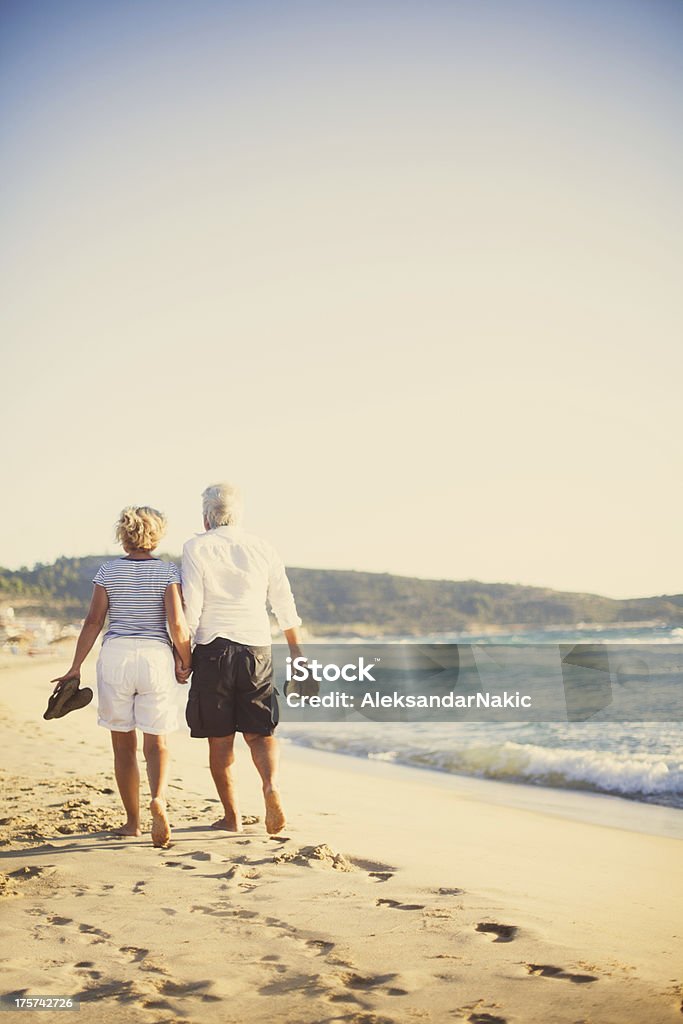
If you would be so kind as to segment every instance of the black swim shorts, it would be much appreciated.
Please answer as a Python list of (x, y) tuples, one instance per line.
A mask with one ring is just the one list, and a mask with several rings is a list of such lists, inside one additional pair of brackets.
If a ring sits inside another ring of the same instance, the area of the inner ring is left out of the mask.
[(201, 738), (226, 736), (236, 732), (272, 735), (279, 719), (279, 713), (276, 692), (273, 682), (273, 666), (270, 646), (247, 646), (219, 636), (207, 645), (196, 645), (192, 658), (193, 675), (186, 711), (186, 719), (193, 737)]

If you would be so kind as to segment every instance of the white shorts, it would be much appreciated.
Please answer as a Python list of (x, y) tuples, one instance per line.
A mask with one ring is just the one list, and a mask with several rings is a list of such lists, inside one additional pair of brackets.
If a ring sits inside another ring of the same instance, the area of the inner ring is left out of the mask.
[(173, 654), (170, 646), (156, 639), (117, 637), (106, 640), (102, 646), (97, 664), (98, 724), (112, 731), (127, 732), (137, 728), (148, 734), (161, 735), (178, 729), (178, 706)]

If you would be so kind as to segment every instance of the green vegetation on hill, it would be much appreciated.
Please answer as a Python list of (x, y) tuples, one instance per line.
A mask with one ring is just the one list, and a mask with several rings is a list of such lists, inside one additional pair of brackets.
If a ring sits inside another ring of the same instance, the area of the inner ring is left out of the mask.
[[(671, 625), (683, 625), (683, 594), (621, 601), (590, 594), (569, 593), (511, 584), (489, 584), (473, 581), (428, 580), (363, 572), (293, 568), (288, 571), (301, 616), (315, 634), (349, 633), (394, 635), (440, 633), (463, 629), (496, 626), (546, 627), (580, 622), (608, 624), (659, 621)], [(34, 613), (69, 621), (83, 617), (88, 605), (96, 569), (107, 556), (90, 556), (83, 558), (59, 558), (55, 563), (12, 571), (0, 568), (0, 599), (13, 604), (24, 613)]]
[(0, 568), (0, 599), (9, 601), (24, 610), (59, 619), (72, 619), (82, 617), (87, 609), (92, 591), (92, 578), (106, 556), (90, 556), (83, 558), (61, 557), (51, 564), (36, 564), (32, 569), (24, 568), (14, 571)]
[(473, 581), (426, 580), (385, 574), (292, 568), (288, 572), (302, 617), (323, 632), (332, 632), (341, 625), (355, 625), (361, 633), (367, 628), (387, 634), (419, 634), (447, 632), (467, 628), (494, 626), (515, 626), (544, 627), (585, 623), (631, 623), (657, 620), (670, 624), (683, 624), (683, 595), (626, 600), (615, 600), (595, 595), (571, 593), (511, 584), (489, 584)]

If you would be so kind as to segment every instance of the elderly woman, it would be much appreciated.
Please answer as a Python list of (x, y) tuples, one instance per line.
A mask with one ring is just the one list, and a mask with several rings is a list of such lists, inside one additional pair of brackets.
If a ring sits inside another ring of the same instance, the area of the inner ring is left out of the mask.
[(125, 824), (114, 834), (121, 836), (141, 836), (136, 728), (143, 732), (143, 748), (151, 794), (152, 844), (163, 847), (170, 841), (170, 829), (166, 811), (166, 791), (169, 767), (166, 734), (179, 726), (175, 681), (186, 681), (190, 670), (190, 636), (183, 610), (180, 573), (177, 566), (152, 556), (166, 529), (166, 517), (151, 507), (127, 507), (121, 513), (115, 533), (126, 554), (103, 564), (94, 576), (92, 601), (77, 643), (74, 659), (69, 671), (56, 680), (55, 693), (71, 679), (79, 679), (81, 667), (101, 631), (108, 611), (109, 623), (97, 663), (98, 723), (111, 731), (116, 781), (127, 816)]
[(276, 834), (286, 826), (277, 783), (278, 745), (274, 734), (278, 719), (278, 705), (273, 683), (270, 624), (265, 602), (269, 601), (294, 658), (301, 655), (299, 631), (300, 621), (282, 560), (269, 542), (242, 529), (242, 499), (238, 488), (224, 482), (207, 488), (202, 494), (204, 531), (184, 545), (182, 564), (183, 588), (187, 619), (195, 644), (192, 662), (193, 675), (186, 716), (193, 737), (208, 738), (210, 770), (225, 813), (212, 827), (239, 832), (242, 828), (232, 771), (235, 732), (242, 732), (261, 780), (265, 804), (265, 822), (267, 833)]

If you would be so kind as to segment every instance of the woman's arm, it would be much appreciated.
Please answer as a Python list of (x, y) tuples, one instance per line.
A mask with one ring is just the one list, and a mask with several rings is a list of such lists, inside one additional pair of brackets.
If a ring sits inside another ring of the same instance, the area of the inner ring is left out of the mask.
[(181, 572), (182, 580), (182, 596), (186, 619), (192, 640), (196, 634), (204, 604), (204, 586), (203, 573), (201, 567), (196, 561), (191, 552), (191, 540), (185, 544), (183, 551)]
[(191, 656), (190, 633), (183, 609), (181, 588), (179, 584), (173, 583), (167, 586), (164, 597), (164, 601), (169, 631), (174, 647), (176, 655), (176, 677), (179, 682), (187, 682), (191, 669)]
[(104, 624), (109, 605), (106, 588), (95, 583), (91, 603), (80, 633), (71, 667), (64, 675), (51, 681), (58, 684), (53, 692), (58, 692), (66, 681), (74, 678), (79, 679), (82, 664), (91, 650)]

